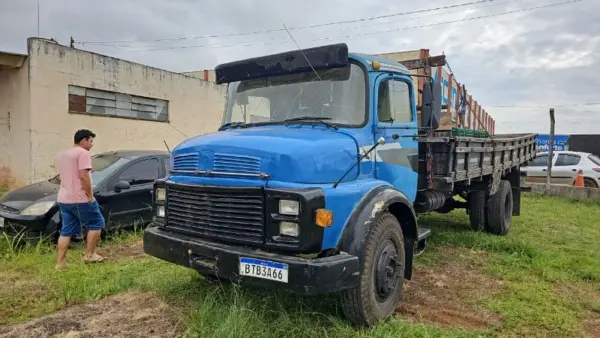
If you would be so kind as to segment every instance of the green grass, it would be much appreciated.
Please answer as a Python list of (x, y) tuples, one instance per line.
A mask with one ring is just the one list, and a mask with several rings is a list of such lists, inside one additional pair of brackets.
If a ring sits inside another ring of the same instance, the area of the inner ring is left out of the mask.
[[(296, 337), (392, 337), (549, 336), (581, 336), (581, 324), (589, 312), (600, 312), (600, 221), (600, 204), (585, 203), (528, 195), (523, 199), (522, 216), (514, 218), (510, 234), (505, 238), (470, 232), (467, 217), (462, 210), (447, 215), (431, 214), (420, 218), (421, 225), (432, 227), (433, 233), (428, 251), (418, 259), (417, 268), (425, 269), (443, 266), (459, 260), (465, 264), (475, 266), (488, 276), (502, 281), (503, 288), (468, 300), (478, 309), (494, 313), (502, 318), (501, 324), (489, 327), (482, 332), (438, 328), (435, 324), (418, 323), (397, 317), (372, 329), (355, 330), (345, 323), (336, 296), (302, 297), (291, 294), (234, 285), (222, 286), (209, 285), (194, 271), (163, 262), (153, 258), (112, 260), (102, 264), (87, 266), (80, 262), (81, 249), (69, 251), (70, 269), (60, 272), (54, 270), (55, 255), (53, 247), (35, 244), (0, 258), (0, 284), (13, 286), (0, 291), (0, 325), (19, 322), (53, 312), (67, 306), (131, 290), (152, 291), (162, 296), (181, 317), (190, 336), (211, 337), (236, 337), (240, 336), (279, 337), (285, 335)], [(105, 246), (118, 246), (138, 240), (134, 234), (112, 238)], [(443, 250), (450, 247), (461, 253), (460, 257), (446, 257)], [(0, 241), (0, 249), (3, 254), (8, 250), (6, 241)]]

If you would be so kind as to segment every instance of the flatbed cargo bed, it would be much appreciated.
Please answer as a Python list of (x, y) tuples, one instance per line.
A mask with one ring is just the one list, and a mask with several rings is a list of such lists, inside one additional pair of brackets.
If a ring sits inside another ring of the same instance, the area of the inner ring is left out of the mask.
[(487, 138), (483, 138), (460, 136), (453, 136), (452, 131), (434, 131), (430, 135), (419, 137), (419, 190), (453, 191), (454, 183), (479, 179), (484, 176), (496, 174), (503, 175), (507, 172), (517, 168), (534, 158), (536, 151), (536, 134), (497, 134)]

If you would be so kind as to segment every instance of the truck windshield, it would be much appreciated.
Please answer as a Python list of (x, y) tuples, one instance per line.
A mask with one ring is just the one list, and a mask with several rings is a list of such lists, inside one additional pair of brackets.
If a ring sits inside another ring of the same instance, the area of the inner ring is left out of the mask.
[(343, 68), (324, 70), (317, 70), (318, 76), (313, 72), (276, 76), (258, 79), (234, 82), (229, 85), (226, 109), (224, 116), (223, 124), (234, 123), (259, 123), (275, 124), (290, 119), (305, 117), (325, 118), (328, 123), (351, 127), (357, 127), (363, 125), (366, 117), (366, 75), (362, 68), (355, 64), (350, 64)]

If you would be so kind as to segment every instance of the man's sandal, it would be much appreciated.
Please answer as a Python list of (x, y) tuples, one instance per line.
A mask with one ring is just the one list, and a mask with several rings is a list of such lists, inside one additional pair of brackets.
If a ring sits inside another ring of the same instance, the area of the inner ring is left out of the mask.
[(84, 259), (84, 263), (86, 264), (99, 263), (104, 261), (105, 259), (106, 258), (102, 256), (98, 256), (100, 257), (96, 259)]

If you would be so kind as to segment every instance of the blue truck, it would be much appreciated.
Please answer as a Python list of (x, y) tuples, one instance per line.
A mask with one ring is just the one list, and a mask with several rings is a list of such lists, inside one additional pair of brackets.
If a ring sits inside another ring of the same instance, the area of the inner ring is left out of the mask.
[(439, 130), (442, 107), (440, 85), (425, 71), (422, 88), (418, 88), (408, 70), (423, 67), (428, 70), (440, 59), (431, 58), (400, 63), (374, 56), (349, 53), (346, 44), (334, 44), (221, 64), (215, 69), (217, 82), (229, 85), (222, 127), (216, 132), (187, 139), (172, 150), (169, 176), (154, 183), (154, 225), (144, 232), (144, 251), (149, 255), (196, 270), (211, 281), (232, 281), (291, 291), (306, 295), (339, 293), (345, 317), (356, 326), (370, 326), (390, 316), (402, 297), (404, 280), (411, 279), (414, 257), (424, 250), (430, 230), (418, 225), (418, 214), (434, 211), (445, 213), (457, 208), (467, 209), (472, 229), (498, 235), (508, 234), (513, 215), (520, 214), (520, 166), (535, 156), (535, 134), (471, 137), (454, 135), (452, 130)]

